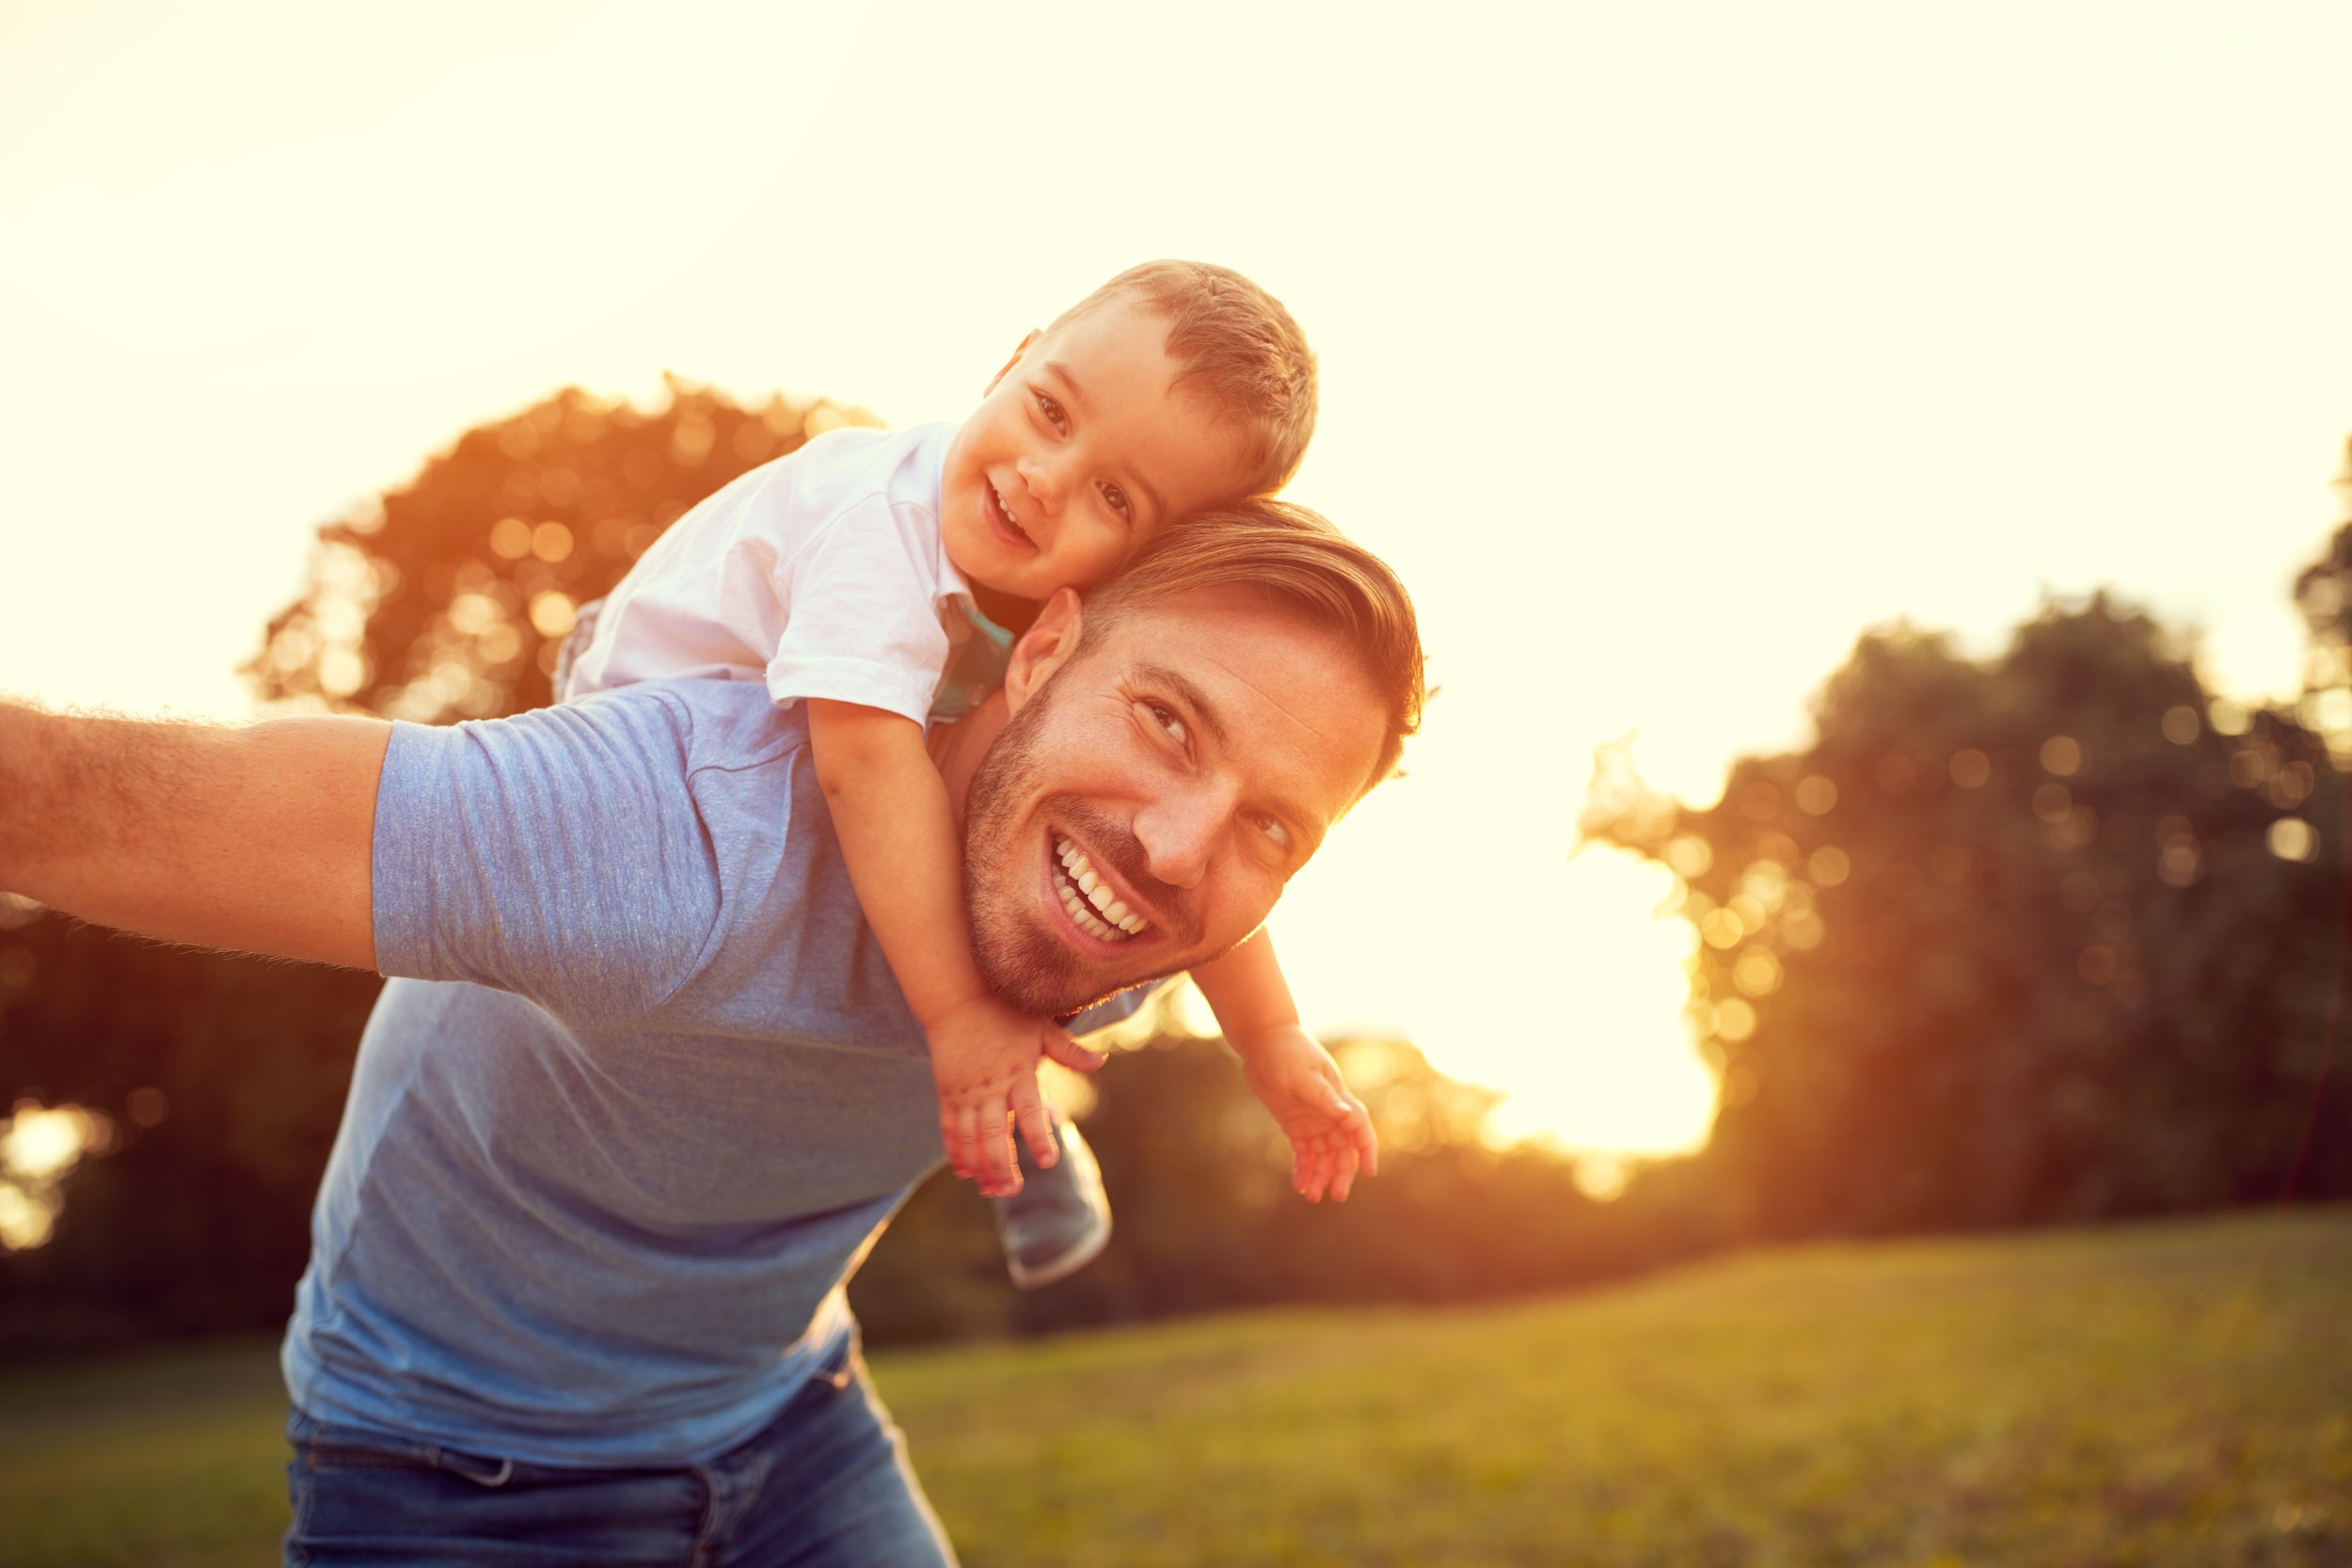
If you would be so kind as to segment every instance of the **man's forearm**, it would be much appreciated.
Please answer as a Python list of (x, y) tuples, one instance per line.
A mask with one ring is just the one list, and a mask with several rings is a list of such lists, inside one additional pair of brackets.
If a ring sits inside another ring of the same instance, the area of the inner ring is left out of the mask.
[(242, 727), (56, 712), (0, 698), (0, 886), (92, 922), (163, 940), (360, 967), (373, 967), (370, 872), (375, 792), (389, 726), (370, 720), (287, 719)]

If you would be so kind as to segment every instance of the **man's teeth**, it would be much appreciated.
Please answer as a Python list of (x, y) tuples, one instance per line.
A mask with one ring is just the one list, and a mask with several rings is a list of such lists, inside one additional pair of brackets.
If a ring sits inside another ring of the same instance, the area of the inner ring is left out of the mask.
[(1056, 852), (1061, 870), (1054, 880), (1073, 921), (1102, 941), (1123, 941), (1149, 928), (1149, 922), (1120, 900), (1076, 846), (1056, 834)]

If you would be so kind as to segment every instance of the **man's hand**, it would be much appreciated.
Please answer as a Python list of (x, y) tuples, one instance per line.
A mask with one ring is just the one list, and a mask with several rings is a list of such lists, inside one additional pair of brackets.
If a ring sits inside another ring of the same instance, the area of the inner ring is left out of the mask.
[(926, 1031), (939, 1097), (943, 1144), (957, 1177), (976, 1180), (984, 1196), (1008, 1196), (1021, 1190), (1022, 1180), (1006, 1127), (1011, 1119), (1041, 1167), (1050, 1167), (1058, 1160), (1050, 1115), (1038, 1086), (1036, 1067), (1041, 1053), (1075, 1070), (1091, 1072), (1103, 1064), (1104, 1055), (1078, 1045), (1052, 1022), (1015, 1010), (991, 995), (982, 994), (946, 1012)]
[(389, 724), (361, 719), (295, 718), (235, 726), (59, 713), (0, 699), (0, 886), (86, 920), (159, 940), (373, 969), (372, 861), (374, 807)]
[(1249, 1086), (1279, 1124), (1294, 1148), (1294, 1188), (1310, 1201), (1346, 1200), (1358, 1174), (1377, 1174), (1377, 1141), (1367, 1108), (1348, 1088), (1335, 1059), (1304, 1030), (1294, 1025), (1267, 1031), (1237, 1048)]

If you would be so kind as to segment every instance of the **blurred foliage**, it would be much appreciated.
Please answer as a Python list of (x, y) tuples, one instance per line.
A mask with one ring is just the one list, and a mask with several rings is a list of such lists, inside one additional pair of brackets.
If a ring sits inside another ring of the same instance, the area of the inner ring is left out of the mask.
[(255, 1327), (283, 1320), (308, 1253), (308, 1210), (335, 1132), (356, 1044), (380, 982), (371, 975), (157, 945), (15, 910), (0, 926), (0, 1103), (75, 1103), (100, 1114), (111, 1148), (72, 1170), (63, 1215), (47, 1245), (0, 1256), (0, 1349)]
[(1702, 937), (1692, 968), (1692, 1014), (1724, 1083), (1723, 1105), (1700, 1169), (1734, 1208), (1740, 1232), (1771, 1236), (2089, 1219), (2270, 1199), (2285, 1189), (2313, 1109), (2319, 1131), (2299, 1180), (2307, 1194), (2352, 1193), (2352, 1103), (2343, 1077), (2322, 1084), (2343, 925), (2344, 789), (2320, 736), (2285, 709), (2248, 713), (2204, 690), (2188, 660), (2153, 622), (2102, 596), (2043, 608), (1995, 661), (1962, 658), (1946, 639), (1901, 628), (1867, 635), (1817, 699), (1814, 743), (1803, 752), (1740, 760), (1718, 804), (1694, 811), (1647, 792), (1619, 756), (1603, 756), (1582, 826), (1589, 835), (1660, 858), (1680, 878), (1680, 911)]
[(1111, 1244), (1097, 1264), (1049, 1290), (1025, 1296), (1010, 1289), (985, 1204), (965, 1183), (934, 1180), (912, 1198), (857, 1277), (850, 1291), (861, 1321), (877, 1342), (1012, 1329), (1041, 1331), (1276, 1302), (1453, 1301), (1572, 1285), (1639, 1270), (1685, 1251), (1692, 1226), (1662, 1222), (1672, 1197), (1662, 1185), (1649, 1200), (1598, 1204), (1579, 1189), (1573, 1164), (1536, 1148), (1493, 1149), (1481, 1137), (1495, 1094), (1445, 1079), (1413, 1047), (1377, 1038), (1337, 1042), (1333, 1051), (1371, 1108), (1383, 1144), (1381, 1175), (1359, 1182), (1347, 1202), (1309, 1205), (1289, 1190), (1289, 1149), (1221, 1042), (1162, 1035), (1142, 1048), (1116, 1053), (1092, 1080), (1099, 1102), (1081, 1123), (1101, 1162), (1116, 1216)]
[(2348, 436), (2334, 486), (2344, 525), (2335, 532), (2322, 555), (2296, 577), (2293, 593), (2309, 632), (2303, 675), (2305, 697), (2298, 709), (2302, 720), (2327, 736), (2338, 766), (2352, 766), (2352, 438)]
[(746, 409), (719, 392), (670, 378), (665, 404), (649, 412), (568, 388), (512, 418), (477, 427), (428, 462), (413, 481), (320, 531), (306, 592), (273, 620), (246, 673), (263, 698), (432, 723), (491, 717), (546, 705), (555, 655), (580, 607), (608, 593), (659, 534), (694, 504), (755, 466), (791, 453), (816, 434), (845, 425), (880, 423), (864, 410), (776, 398)]

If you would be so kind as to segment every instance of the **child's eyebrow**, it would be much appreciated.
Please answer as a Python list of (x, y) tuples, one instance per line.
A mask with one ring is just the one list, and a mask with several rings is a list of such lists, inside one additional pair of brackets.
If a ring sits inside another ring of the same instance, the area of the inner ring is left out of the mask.
[(1048, 360), (1042, 369), (1057, 377), (1062, 383), (1070, 400), (1081, 413), (1090, 417), (1093, 411), (1089, 398), (1066, 364), (1057, 360)]

